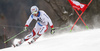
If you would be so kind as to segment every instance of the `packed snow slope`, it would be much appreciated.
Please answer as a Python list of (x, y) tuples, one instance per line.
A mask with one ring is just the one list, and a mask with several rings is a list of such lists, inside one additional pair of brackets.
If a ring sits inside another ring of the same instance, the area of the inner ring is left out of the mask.
[(13, 47), (2, 49), (0, 51), (100, 51), (100, 29), (93, 29), (95, 30), (90, 30), (78, 32), (66, 33), (60, 35), (56, 35), (56, 36), (51, 35), (51, 37), (47, 37), (43, 38), (43, 36), (38, 39), (37, 41), (30, 45), (29, 46), (27, 42), (26, 42), (20, 46), (15, 48)]

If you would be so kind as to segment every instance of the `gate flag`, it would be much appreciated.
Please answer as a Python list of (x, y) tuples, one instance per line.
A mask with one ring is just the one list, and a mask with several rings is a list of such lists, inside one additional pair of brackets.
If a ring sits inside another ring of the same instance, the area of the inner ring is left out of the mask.
[[(80, 18), (88, 30), (88, 27), (85, 23), (83, 19), (81, 17), (84, 12), (90, 4), (92, 1), (93, 0), (89, 0), (91, 1), (87, 4), (79, 3), (78, 1), (74, 0), (68, 0), (72, 7), (75, 11), (79, 17), (77, 19), (72, 27), (70, 31), (71, 32), (73, 28), (79, 19)], [(78, 11), (81, 10), (83, 12), (80, 14), (76, 11)]]
[(79, 11), (80, 9), (83, 13), (85, 11), (88, 6), (87, 4), (79, 3), (78, 1), (72, 0), (68, 0), (73, 8)]

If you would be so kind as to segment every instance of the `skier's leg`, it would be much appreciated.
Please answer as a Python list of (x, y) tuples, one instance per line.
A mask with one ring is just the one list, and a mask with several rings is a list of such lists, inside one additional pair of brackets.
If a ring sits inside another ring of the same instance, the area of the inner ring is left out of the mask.
[(34, 37), (37, 33), (40, 28), (40, 26), (38, 26), (37, 22), (34, 28), (31, 33), (25, 36), (23, 40), (22, 38), (22, 40), (17, 43), (19, 44), (15, 44), (18, 46), (22, 44), (24, 42), (28, 40), (33, 37), (34, 39)]
[(24, 41), (26, 41), (35, 36), (36, 34), (34, 30), (24, 38)]
[(24, 41), (26, 41), (35, 36), (37, 33), (39, 29), (39, 27), (37, 23), (36, 23), (34, 28), (31, 33), (27, 35), (24, 39)]
[(31, 41), (32, 42), (27, 42), (30, 44), (36, 41), (43, 33), (47, 31), (48, 27), (49, 26), (41, 26), (43, 27), (38, 27), (38, 30), (36, 31), (38, 31), (36, 35), (35, 35)]
[(22, 44), (23, 43), (36, 35), (35, 31), (33, 30), (31, 33), (26, 36), (24, 37), (26, 38), (19, 40), (21, 41), (17, 42), (19, 43), (13, 46), (18, 46)]
[(49, 26), (42, 26), (38, 32), (36, 37), (35, 35), (35, 38), (38, 39), (43, 33), (47, 31), (48, 27)]
[(32, 36), (33, 40), (32, 38), (31, 42), (28, 42), (29, 44), (34, 42), (35, 40), (36, 42), (37, 37), (39, 37), (37, 34), (41, 27), (42, 26), (39, 26), (36, 22), (36, 24), (33, 30), (33, 38)]
[(30, 44), (36, 41), (40, 36), (41, 35), (36, 34), (33, 38), (32, 36), (32, 40), (29, 42), (28, 43)]
[(30, 44), (36, 41), (41, 35), (42, 34), (37, 33), (30, 42), (27, 42)]
[(39, 30), (38, 35), (41, 35), (48, 30), (48, 26), (45, 26), (41, 27), (40, 32)]

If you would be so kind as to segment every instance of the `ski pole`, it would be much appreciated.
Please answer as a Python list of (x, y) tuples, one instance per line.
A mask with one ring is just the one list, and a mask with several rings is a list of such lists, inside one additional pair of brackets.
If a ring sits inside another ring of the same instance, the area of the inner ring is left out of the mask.
[(24, 30), (20, 32), (16, 35), (5, 41), (3, 42), (6, 43), (17, 36), (24, 32)]
[(66, 28), (70, 27), (70, 24), (69, 26), (59, 29), (62, 30)]

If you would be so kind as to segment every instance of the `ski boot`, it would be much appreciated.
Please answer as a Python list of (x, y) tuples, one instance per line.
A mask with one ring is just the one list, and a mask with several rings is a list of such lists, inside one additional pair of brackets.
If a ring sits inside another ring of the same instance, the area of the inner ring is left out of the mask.
[(36, 38), (34, 38), (29, 42), (27, 43), (31, 44), (36, 41)]
[(35, 35), (31, 41), (27, 43), (31, 44), (35, 42), (40, 36), (41, 35)]

